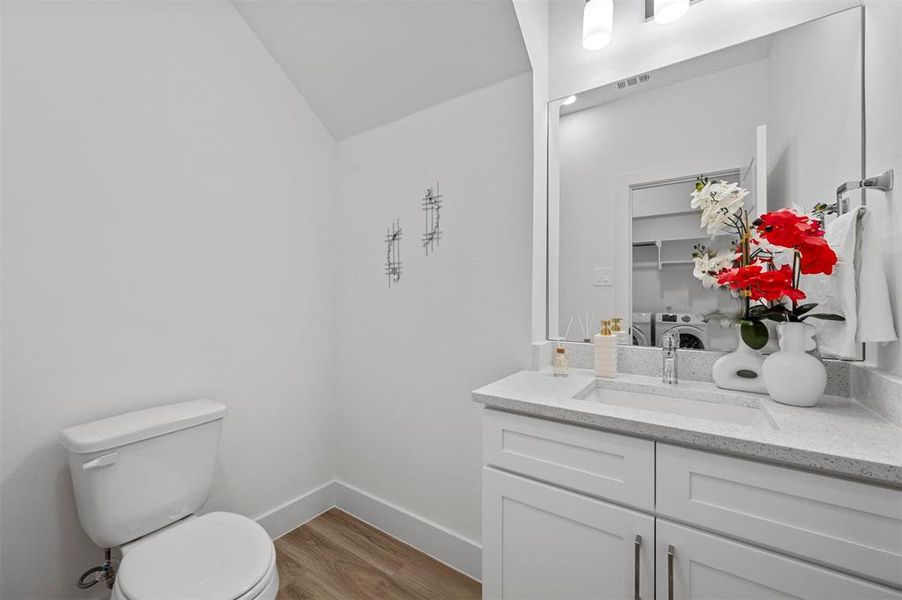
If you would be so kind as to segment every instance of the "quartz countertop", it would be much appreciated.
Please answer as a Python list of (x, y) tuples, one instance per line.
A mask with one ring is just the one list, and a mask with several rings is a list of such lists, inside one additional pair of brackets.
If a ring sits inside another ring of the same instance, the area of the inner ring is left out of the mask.
[[(659, 377), (621, 374), (612, 379), (596, 378), (591, 370), (573, 369), (568, 377), (556, 377), (547, 369), (519, 372), (474, 391), (473, 400), (489, 408), (508, 411), (662, 441), (885, 484), (902, 488), (902, 430), (854, 399), (826, 395), (815, 407), (801, 408), (782, 405), (763, 395), (723, 390), (708, 382), (687, 381), (674, 385), (662, 384)], [(578, 399), (595, 387), (642, 393), (705, 402), (759, 408), (775, 428), (766, 429), (604, 403), (594, 399)]]

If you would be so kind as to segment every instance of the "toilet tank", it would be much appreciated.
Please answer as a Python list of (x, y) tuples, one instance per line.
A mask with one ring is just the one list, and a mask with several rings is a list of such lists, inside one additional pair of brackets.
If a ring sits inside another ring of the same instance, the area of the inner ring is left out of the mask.
[(67, 450), (78, 513), (82, 527), (95, 544), (103, 548), (119, 546), (174, 522), (198, 510), (208, 498), (213, 478), (225, 406), (217, 401), (199, 399), (132, 412), (68, 428), (61, 433), (61, 443)]

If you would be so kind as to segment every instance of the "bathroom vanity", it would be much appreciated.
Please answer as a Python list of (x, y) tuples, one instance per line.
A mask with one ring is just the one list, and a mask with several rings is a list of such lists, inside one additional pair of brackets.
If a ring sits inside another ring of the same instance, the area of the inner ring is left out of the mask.
[[(483, 527), (483, 596), (488, 599), (843, 599), (902, 598), (902, 379), (875, 373), (860, 362), (883, 348), (861, 345), (895, 340), (890, 295), (899, 288), (883, 274), (860, 278), (861, 266), (898, 265), (874, 240), (890, 239), (891, 221), (860, 216), (889, 214), (891, 176), (866, 177), (868, 126), (885, 129), (863, 105), (879, 95), (864, 72), (883, 73), (879, 65), (880, 27), (863, 36), (865, 7), (857, 6), (715, 52), (650, 68), (644, 56), (639, 70), (616, 82), (605, 72), (594, 74), (598, 87), (574, 90), (547, 103), (547, 211), (538, 219), (547, 269), (533, 286), (545, 285), (545, 332), (535, 326), (534, 367), (476, 390), (474, 400), (484, 405)], [(792, 238), (769, 245), (750, 237), (772, 234), (775, 211), (806, 224), (812, 237), (835, 246), (845, 258), (805, 270), (805, 275), (840, 273), (849, 284), (840, 295), (821, 285), (801, 286), (799, 273), (780, 291), (750, 280), (735, 286), (735, 268), (776, 278), (773, 248), (792, 248), (792, 265), (806, 258)], [(564, 365), (601, 368), (594, 359), (609, 356), (588, 343), (610, 317), (622, 317), (631, 338), (617, 347), (617, 377), (597, 380), (593, 372), (571, 368), (570, 377), (552, 377), (552, 342), (560, 374)], [(726, 388), (769, 392), (796, 407), (778, 404), (764, 395), (718, 389), (712, 379)], [(777, 385), (767, 385), (764, 355), (768, 356)], [(853, 241), (842, 248), (835, 242), (851, 232)], [(714, 90), (730, 90), (728, 102)]]
[(612, 380), (596, 379), (590, 371), (576, 371), (568, 378), (554, 378), (547, 369), (521, 372), (474, 391), (474, 400), (484, 405), (483, 527), (483, 583), (485, 599), (556, 598), (681, 599), (768, 598), (845, 599), (902, 598), (902, 430), (855, 400), (830, 396), (813, 409), (783, 407), (763, 396), (719, 390), (710, 383), (689, 381), (665, 387), (658, 378), (623, 374)]

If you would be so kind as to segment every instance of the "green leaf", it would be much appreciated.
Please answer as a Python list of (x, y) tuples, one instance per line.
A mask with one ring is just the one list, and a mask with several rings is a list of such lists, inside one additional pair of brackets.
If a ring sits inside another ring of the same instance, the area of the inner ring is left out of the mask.
[(741, 322), (740, 329), (741, 337), (745, 344), (753, 349), (758, 350), (762, 348), (767, 344), (769, 337), (767, 326), (763, 322), (758, 319), (746, 319)]
[(767, 319), (775, 321), (783, 322), (789, 320), (789, 316), (786, 312), (778, 311), (767, 311), (755, 316), (761, 319), (767, 320)]
[(784, 305), (777, 305), (772, 307), (760, 304), (751, 307), (748, 312), (749, 316), (762, 319), (785, 320), (785, 315), (790, 311)]
[(817, 313), (805, 315), (802, 319), (809, 318), (814, 318), (823, 320), (834, 321), (845, 321), (845, 319), (842, 315), (832, 314)]
[(796, 316), (800, 316), (810, 311), (816, 307), (818, 303), (811, 303), (807, 304), (800, 305), (794, 310)]

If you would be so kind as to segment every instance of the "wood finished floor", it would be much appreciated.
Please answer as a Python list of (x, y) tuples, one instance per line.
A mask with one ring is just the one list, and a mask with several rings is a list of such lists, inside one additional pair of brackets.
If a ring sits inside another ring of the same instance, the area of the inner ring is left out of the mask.
[(386, 599), (411, 600), (477, 600), (481, 598), (481, 587), (479, 583), (338, 509), (333, 509), (278, 539), (275, 543), (280, 580), (279, 600), (346, 600)]

